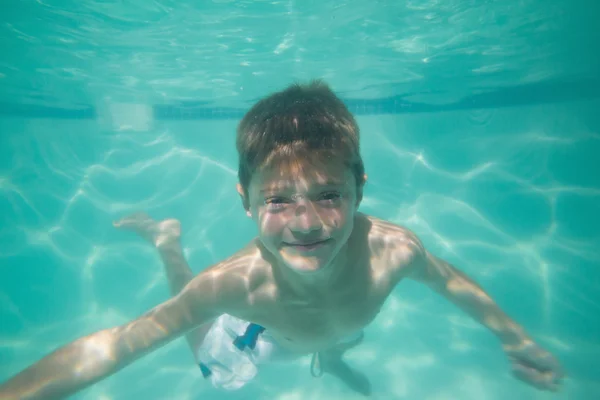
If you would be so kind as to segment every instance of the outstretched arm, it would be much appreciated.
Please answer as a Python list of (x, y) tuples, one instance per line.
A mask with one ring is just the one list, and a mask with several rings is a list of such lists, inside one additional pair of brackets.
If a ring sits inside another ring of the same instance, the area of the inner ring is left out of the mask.
[(162, 346), (197, 326), (211, 320), (217, 315), (218, 301), (213, 280), (199, 275), (188, 284), (179, 294), (126, 325), (100, 331), (79, 339), (55, 351), (7, 381), (0, 385), (0, 400), (59, 399), (69, 396), (116, 372), (142, 356)]
[(522, 327), (505, 314), (490, 296), (477, 283), (462, 272), (447, 262), (429, 253), (421, 247), (413, 263), (410, 277), (425, 284), (459, 307), (495, 334), (501, 342), (504, 349), (512, 364), (514, 374), (518, 378), (544, 390), (558, 390), (560, 381), (564, 375), (556, 359), (550, 354), (537, 345), (527, 334)]
[(415, 264), (410, 277), (428, 286), (448, 300), (455, 304), (496, 335), (503, 344), (515, 344), (527, 339), (527, 335), (521, 327), (504, 313), (489, 295), (477, 283), (462, 272), (447, 262), (434, 256), (424, 250), (423, 255), (415, 260)]

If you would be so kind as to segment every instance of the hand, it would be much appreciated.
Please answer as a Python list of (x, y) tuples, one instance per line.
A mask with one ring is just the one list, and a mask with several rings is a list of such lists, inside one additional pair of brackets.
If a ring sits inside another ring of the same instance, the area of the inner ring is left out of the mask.
[(555, 391), (559, 390), (561, 382), (565, 375), (557, 359), (530, 339), (525, 339), (516, 345), (503, 345), (504, 349), (512, 365), (512, 371), (515, 377), (542, 390)]

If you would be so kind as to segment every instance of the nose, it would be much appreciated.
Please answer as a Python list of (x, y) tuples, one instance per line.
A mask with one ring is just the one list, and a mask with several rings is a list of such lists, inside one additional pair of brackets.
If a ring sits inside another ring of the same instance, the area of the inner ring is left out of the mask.
[(291, 227), (293, 231), (297, 233), (306, 234), (321, 230), (323, 226), (323, 223), (321, 218), (314, 206), (310, 201), (302, 200), (297, 202), (296, 206), (294, 219)]

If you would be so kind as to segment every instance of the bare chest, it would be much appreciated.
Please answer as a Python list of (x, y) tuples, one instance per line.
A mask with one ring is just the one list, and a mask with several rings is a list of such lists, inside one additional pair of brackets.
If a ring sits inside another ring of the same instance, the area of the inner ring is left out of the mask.
[(289, 347), (297, 350), (310, 352), (324, 349), (361, 330), (376, 318), (389, 293), (389, 289), (375, 286), (361, 282), (360, 284), (343, 286), (334, 288), (330, 292), (321, 294), (313, 293), (309, 296), (295, 296), (283, 295), (263, 310), (268, 311), (263, 314), (264, 323), (270, 333)]

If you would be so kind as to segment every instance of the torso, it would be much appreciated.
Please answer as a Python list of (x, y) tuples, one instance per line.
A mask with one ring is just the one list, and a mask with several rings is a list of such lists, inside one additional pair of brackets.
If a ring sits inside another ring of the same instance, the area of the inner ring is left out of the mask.
[[(378, 219), (358, 214), (354, 230), (350, 239), (348, 260), (353, 260), (342, 273), (339, 278), (324, 290), (296, 293), (278, 285), (272, 276), (269, 263), (258, 266), (263, 273), (257, 273), (256, 260), (253, 264), (252, 276), (257, 282), (254, 288), (248, 291), (246, 306), (234, 311), (235, 316), (264, 326), (273, 337), (284, 347), (296, 352), (308, 353), (327, 349), (346, 337), (359, 331), (373, 321), (396, 284), (407, 275), (414, 255), (414, 248), (411, 241), (414, 236), (406, 229)], [(241, 257), (249, 257), (247, 249)], [(240, 265), (238, 258), (235, 264)]]

